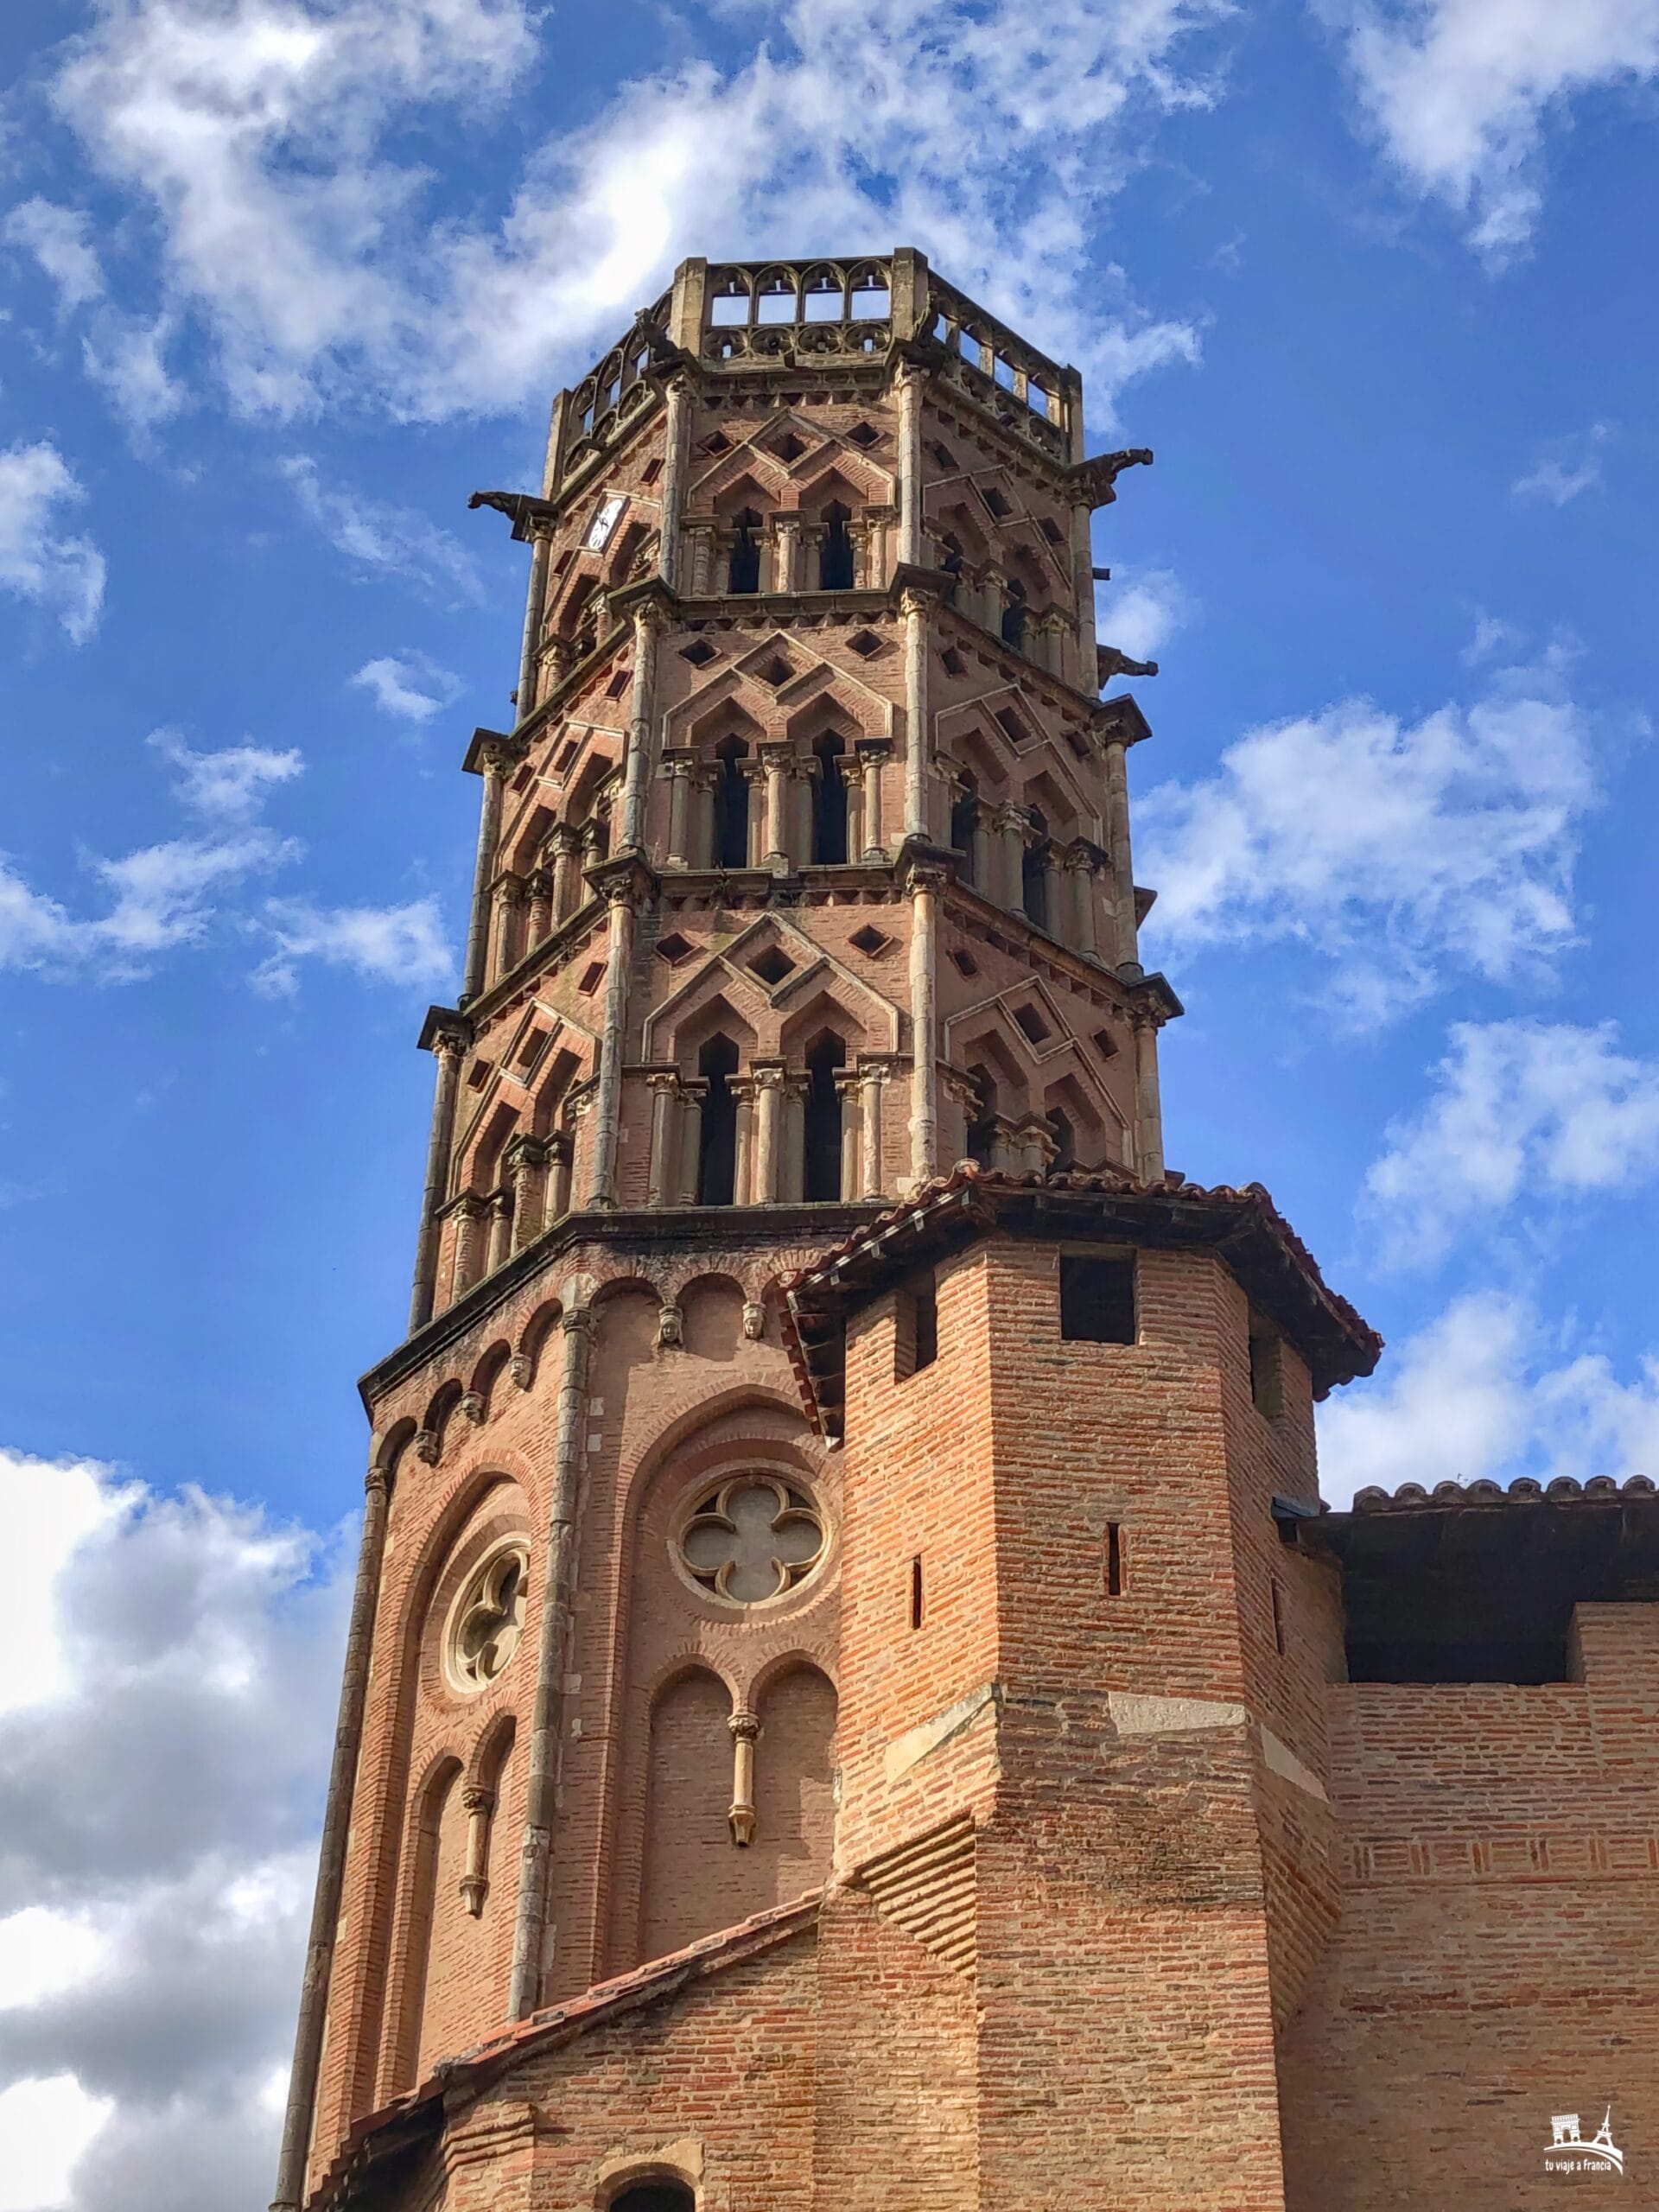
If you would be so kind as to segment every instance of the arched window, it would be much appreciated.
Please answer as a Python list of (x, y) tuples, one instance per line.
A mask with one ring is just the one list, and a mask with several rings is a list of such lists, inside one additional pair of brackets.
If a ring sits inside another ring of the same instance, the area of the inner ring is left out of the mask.
[(715, 866), (741, 868), (748, 865), (750, 785), (742, 766), (749, 751), (744, 741), (734, 734), (715, 748), (718, 764), (714, 793)]
[(609, 2201), (608, 2212), (695, 2212), (696, 2199), (690, 2187), (677, 2181), (652, 2180), (632, 2184)]
[(735, 518), (735, 535), (730, 555), (728, 572), (728, 592), (733, 594), (756, 594), (760, 589), (760, 517), (752, 510), (743, 509)]
[(812, 824), (811, 860), (815, 864), (838, 865), (848, 861), (848, 791), (842, 764), (843, 741), (840, 734), (831, 731), (820, 739), (814, 749), (820, 771), (812, 788)]
[(698, 1070), (707, 1084), (700, 1118), (697, 1204), (710, 1205), (731, 1205), (734, 1198), (736, 1146), (736, 1098), (729, 1080), (740, 1064), (737, 1045), (723, 1034), (715, 1034), (702, 1046), (698, 1058)]
[(823, 530), (819, 555), (819, 587), (825, 590), (852, 589), (855, 582), (854, 546), (849, 525), (851, 518), (846, 506), (834, 502), (823, 511)]
[(1022, 904), (1027, 918), (1040, 929), (1048, 929), (1048, 844), (1046, 819), (1040, 808), (1032, 807), (1029, 817), (1034, 836), (1026, 843), (1022, 856)]
[(1050, 1108), (1046, 1116), (1046, 1124), (1058, 1148), (1051, 1166), (1051, 1173), (1060, 1173), (1070, 1172), (1077, 1163), (1075, 1133), (1069, 1117), (1059, 1107)]
[(953, 801), (950, 816), (950, 841), (952, 847), (966, 855), (961, 872), (963, 880), (971, 885), (975, 880), (974, 868), (976, 835), (979, 815), (979, 804), (976, 779), (970, 771), (963, 775), (959, 793)]
[(975, 1096), (969, 1108), (966, 1141), (968, 1156), (987, 1169), (992, 1166), (995, 1135), (995, 1123), (997, 1109), (996, 1089), (993, 1077), (982, 1065), (970, 1067), (968, 1077)]
[(1001, 633), (1003, 640), (1016, 650), (1024, 651), (1028, 613), (1025, 588), (1015, 579), (1008, 582), (1007, 600), (1001, 619)]
[(842, 1197), (842, 1103), (836, 1080), (846, 1060), (846, 1044), (840, 1036), (826, 1032), (806, 1052), (808, 1086), (804, 1106), (804, 1198), (809, 1201), (835, 1201)]

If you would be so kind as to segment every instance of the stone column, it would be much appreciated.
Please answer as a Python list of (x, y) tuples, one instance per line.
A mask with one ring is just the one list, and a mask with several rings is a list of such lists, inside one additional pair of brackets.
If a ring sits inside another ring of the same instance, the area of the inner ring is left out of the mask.
[(512, 1249), (520, 1250), (540, 1234), (543, 1224), (541, 1202), (547, 1157), (547, 1147), (531, 1136), (516, 1136), (506, 1148), (505, 1161), (512, 1187)]
[(452, 1210), (454, 1226), (451, 1274), (451, 1304), (458, 1300), (478, 1278), (478, 1250), (479, 1231), (484, 1212), (483, 1203), (470, 1192), (457, 1199)]
[(753, 1185), (750, 1204), (773, 1204), (779, 1198), (783, 1164), (783, 1090), (785, 1077), (781, 1063), (756, 1066), (756, 1131), (753, 1166)]
[(700, 768), (693, 778), (691, 790), (693, 823), (691, 836), (690, 865), (697, 868), (712, 868), (715, 859), (715, 816), (713, 780), (708, 772)]
[(728, 1079), (735, 1099), (735, 1160), (733, 1198), (737, 1205), (756, 1204), (753, 1184), (756, 1122), (755, 1083), (753, 1077), (737, 1077)]
[(598, 1085), (595, 1093), (593, 1154), (588, 1204), (594, 1208), (610, 1208), (615, 1205), (616, 1154), (621, 1093), (621, 1072), (636, 921), (636, 892), (632, 883), (613, 882), (607, 886), (609, 916), (606, 1003)]
[(555, 1443), (551, 1502), (543, 1560), (535, 1695), (528, 1753), (525, 1818), (510, 1980), (508, 2017), (517, 2021), (535, 2011), (540, 2001), (557, 1775), (562, 1700), (571, 1595), (575, 1576), (576, 1516), (582, 1443), (586, 1428), (588, 1357), (594, 1317), (587, 1306), (572, 1304), (563, 1313), (563, 1351)]
[(997, 895), (998, 902), (1013, 912), (1023, 910), (1023, 863), (1028, 822), (1022, 810), (1014, 804), (1005, 804), (996, 809), (995, 823), (1000, 849), (1001, 880)]
[(1081, 838), (1068, 847), (1066, 857), (1066, 879), (1070, 893), (1069, 936), (1077, 950), (1090, 957), (1096, 957), (1098, 947), (1094, 877), (1098, 849)]
[(1007, 605), (1007, 575), (1000, 567), (992, 563), (983, 570), (980, 582), (980, 617), (982, 626), (994, 635), (1000, 637), (1002, 619)]
[(677, 1072), (656, 1072), (646, 1077), (652, 1097), (650, 1176), (647, 1203), (653, 1207), (674, 1205), (678, 1196), (682, 1157), (678, 1146), (677, 1110), (679, 1078)]
[(366, 1474), (365, 1509), (311, 1922), (302, 1975), (301, 2000), (272, 2212), (300, 2212), (312, 2135), (316, 2090), (360, 1745), (374, 1622), (383, 1568), (391, 1477), (377, 1460)]
[(490, 1887), (486, 1872), (489, 1827), (496, 1801), (495, 1790), (486, 1787), (470, 1784), (463, 1789), (461, 1802), (468, 1820), (465, 1866), (457, 1885), (467, 1910), (473, 1917), (480, 1917)]
[(861, 1174), (857, 1195), (868, 1199), (884, 1195), (882, 1095), (887, 1071), (883, 1065), (866, 1065), (858, 1073), (861, 1098), (861, 1137), (860, 1154)]
[(486, 1268), (486, 1273), (493, 1274), (512, 1255), (513, 1210), (511, 1192), (502, 1190), (494, 1194), (489, 1203), (489, 1234)]
[(1127, 785), (1126, 748), (1121, 741), (1109, 741), (1106, 747), (1108, 846), (1112, 881), (1113, 930), (1109, 957), (1116, 968), (1133, 967), (1139, 973), (1137, 931), (1135, 906)]
[(498, 982), (516, 965), (519, 942), (519, 918), (525, 905), (526, 889), (521, 879), (512, 875), (504, 877), (496, 884), (493, 896), (494, 913), (493, 950), (490, 977), (492, 982)]
[(1132, 1017), (1135, 1054), (1136, 1118), (1135, 1171), (1141, 1180), (1149, 1183), (1161, 1181), (1165, 1173), (1157, 1054), (1157, 1023), (1145, 1014)]
[(569, 1211), (574, 1145), (570, 1133), (560, 1131), (547, 1139), (548, 1176), (545, 1225), (550, 1226)]
[(805, 865), (812, 853), (814, 807), (813, 785), (821, 774), (821, 765), (816, 758), (804, 759), (796, 754), (789, 760), (787, 810), (790, 821), (789, 850), (798, 864)]
[(840, 1106), (842, 1137), (838, 1193), (845, 1202), (861, 1194), (860, 1163), (862, 1076), (856, 1072), (844, 1072), (836, 1077), (836, 1088)]
[(546, 941), (550, 933), (553, 906), (552, 878), (545, 868), (538, 866), (528, 879), (528, 951), (533, 951)]
[(685, 536), (690, 550), (690, 594), (695, 598), (712, 595), (715, 561), (715, 529), (712, 524), (704, 522), (687, 524)]
[(782, 1117), (783, 1148), (781, 1170), (779, 1179), (779, 1196), (785, 1203), (799, 1203), (804, 1196), (804, 1109), (807, 1084), (805, 1077), (793, 1075), (785, 1077)]
[(537, 682), (540, 639), (544, 611), (551, 537), (538, 528), (533, 537), (524, 622), (522, 636), (519, 677), (515, 700), (517, 719), (521, 722), (534, 711), (537, 702)]
[(434, 1102), (409, 1321), (411, 1334), (430, 1319), (434, 1306), (441, 1226), (440, 1211), (448, 1173), (462, 1047), (461, 1037), (453, 1030), (439, 1030), (431, 1045), (436, 1063)]
[(750, 800), (747, 813), (748, 849), (747, 865), (753, 868), (765, 865), (769, 799), (769, 777), (759, 760), (741, 763), (741, 772), (750, 785)]
[(623, 798), (620, 850), (632, 854), (642, 851), (645, 839), (645, 799), (650, 773), (657, 677), (657, 651), (663, 614), (656, 602), (648, 601), (636, 606), (633, 620), (634, 654), (632, 708), (628, 732)]
[(972, 859), (974, 884), (982, 896), (995, 903), (997, 899), (997, 863), (998, 844), (991, 825), (987, 807), (982, 803), (976, 804), (972, 835)]
[(922, 508), (921, 424), (924, 373), (918, 364), (908, 361), (900, 367), (898, 381), (899, 410), (899, 560), (913, 566), (921, 563)]
[(690, 381), (683, 372), (671, 378), (665, 393), (664, 465), (662, 481), (658, 569), (670, 590), (677, 590), (682, 564), (680, 556), (681, 522), (690, 407)]
[(937, 986), (938, 899), (947, 880), (940, 868), (919, 866), (910, 870), (907, 884), (912, 911), (910, 969), (912, 1006), (912, 1092), (911, 1121), (912, 1184), (918, 1186), (938, 1173), (937, 1082), (938, 1040)]
[(787, 874), (791, 862), (790, 842), (787, 816), (789, 774), (792, 759), (789, 747), (780, 744), (768, 744), (760, 748), (764, 773), (765, 815), (760, 864), (778, 874)]
[(701, 1154), (702, 1108), (708, 1087), (706, 1079), (699, 1078), (682, 1082), (679, 1086), (678, 1113), (679, 1173), (677, 1198), (679, 1203), (687, 1205), (697, 1204)]
[(754, 1747), (760, 1732), (759, 1719), (752, 1711), (738, 1710), (730, 1714), (728, 1724), (734, 1740), (734, 1789), (728, 1821), (733, 1844), (742, 1847), (752, 1844), (756, 1830), (756, 1816), (754, 1802)]
[(569, 823), (558, 823), (550, 836), (555, 857), (552, 881), (552, 924), (556, 930), (566, 923), (579, 904), (580, 880), (578, 870), (581, 849), (581, 835), (575, 827)]
[(490, 741), (482, 746), (480, 757), (484, 788), (475, 866), (473, 900), (465, 963), (461, 999), (463, 1007), (484, 988), (489, 931), (489, 883), (493, 874), (509, 749), (502, 741)]
[(887, 740), (860, 740), (855, 748), (860, 768), (861, 792), (862, 836), (861, 857), (868, 861), (886, 860), (882, 806), (882, 775), (893, 748)]
[(778, 516), (775, 526), (775, 545), (772, 588), (778, 593), (794, 593), (804, 588), (800, 568), (800, 539), (801, 517), (794, 513)]
[(901, 596), (900, 606), (905, 626), (906, 739), (906, 804), (904, 834), (906, 839), (929, 836), (927, 797), (928, 709), (926, 682), (927, 660), (928, 599), (925, 593), (907, 589)]
[(685, 868), (691, 864), (690, 846), (691, 781), (696, 765), (690, 754), (666, 758), (664, 765), (670, 782), (670, 822), (666, 865), (671, 868)]

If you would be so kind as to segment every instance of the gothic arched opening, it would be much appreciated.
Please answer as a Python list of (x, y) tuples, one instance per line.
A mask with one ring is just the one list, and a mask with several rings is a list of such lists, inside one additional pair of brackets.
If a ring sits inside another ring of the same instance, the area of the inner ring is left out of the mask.
[(654, 2180), (632, 2184), (610, 2200), (607, 2212), (695, 2212), (696, 2200), (691, 2189), (682, 2182)]
[(1016, 579), (1008, 583), (1007, 594), (1001, 624), (1001, 632), (1003, 641), (1016, 650), (1024, 651), (1028, 613), (1025, 588)]
[(963, 880), (971, 885), (975, 880), (975, 836), (979, 817), (978, 781), (971, 771), (963, 774), (959, 792), (952, 803), (950, 826), (950, 846), (965, 855), (960, 873)]
[(707, 1085), (701, 1113), (696, 1198), (698, 1205), (720, 1205), (734, 1204), (736, 1155), (736, 1098), (729, 1079), (736, 1071), (740, 1058), (737, 1045), (721, 1033), (705, 1042), (698, 1055), (698, 1071)]
[(825, 509), (823, 518), (823, 531), (819, 550), (819, 588), (824, 590), (842, 590), (853, 588), (855, 578), (854, 550), (849, 509), (839, 503), (833, 503)]
[(730, 594), (753, 594), (760, 591), (760, 518), (753, 510), (745, 508), (734, 518), (735, 531), (729, 558), (728, 588)]
[(1033, 807), (1029, 817), (1033, 836), (1024, 847), (1021, 866), (1022, 905), (1027, 918), (1040, 929), (1047, 930), (1049, 922), (1047, 821), (1040, 808)]
[(715, 864), (721, 868), (742, 868), (749, 863), (751, 785), (743, 766), (748, 756), (748, 746), (740, 738), (733, 734), (715, 747), (716, 768), (714, 796)]
[(804, 1105), (804, 1197), (809, 1201), (834, 1201), (842, 1198), (842, 1103), (836, 1079), (846, 1063), (846, 1044), (840, 1036), (826, 1031), (808, 1051), (804, 1058), (809, 1080)]
[(819, 772), (813, 784), (811, 861), (816, 864), (841, 865), (848, 861), (848, 789), (842, 762), (843, 739), (833, 731), (822, 737), (814, 748)]
[(966, 1138), (968, 1156), (984, 1168), (992, 1167), (995, 1144), (997, 1096), (995, 1083), (988, 1070), (980, 1064), (969, 1069), (969, 1080), (973, 1094), (969, 1107)]

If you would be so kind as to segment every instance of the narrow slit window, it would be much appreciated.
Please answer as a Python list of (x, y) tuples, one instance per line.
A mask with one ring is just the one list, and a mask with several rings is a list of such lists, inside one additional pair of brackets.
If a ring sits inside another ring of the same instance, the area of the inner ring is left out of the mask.
[(1270, 1580), (1271, 1612), (1274, 1649), (1278, 1656), (1284, 1656), (1286, 1650), (1286, 1635), (1281, 1589), (1277, 1579)]
[(1116, 1598), (1122, 1595), (1126, 1587), (1124, 1545), (1122, 1524), (1115, 1520), (1107, 1522), (1103, 1541), (1103, 1571), (1107, 1595)]
[(918, 1554), (912, 1557), (910, 1566), (910, 1625), (912, 1632), (919, 1630), (924, 1623), (924, 1585), (922, 1556)]
[(902, 1381), (934, 1363), (938, 1355), (937, 1287), (931, 1272), (914, 1279), (897, 1294), (895, 1306), (894, 1380)]
[(1096, 1257), (1062, 1255), (1059, 1264), (1060, 1335), (1065, 1341), (1133, 1345), (1137, 1335), (1135, 1257), (1131, 1255)]

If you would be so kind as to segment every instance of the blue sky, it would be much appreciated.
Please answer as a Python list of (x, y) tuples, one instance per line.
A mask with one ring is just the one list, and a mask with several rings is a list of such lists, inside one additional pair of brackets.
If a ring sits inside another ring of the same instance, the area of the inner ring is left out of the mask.
[[(1146, 941), (1188, 1004), (1163, 1055), (1169, 1158), (1200, 1181), (1261, 1180), (1391, 1346), (1380, 1375), (1326, 1414), (1327, 1490), (1455, 1475), (1656, 1471), (1659, 1337), (1644, 1280), (1659, 1185), (1659, 1023), (1650, 984), (1656, 785), (1650, 518), (1659, 503), (1651, 236), (1659, 196), (1659, 0), (1427, 0), (1406, 7), (914, 0), (536, 10), (513, 0), (21, 0), (0, 27), (0, 643), (8, 766), (0, 837), (0, 1470), (10, 1525), (0, 1764), (50, 1816), (0, 1824), (0, 2212), (178, 2212), (181, 2142), (206, 2212), (262, 2188), (331, 1692), (341, 1522), (355, 1510), (365, 1438), (353, 1377), (401, 1332), (430, 1084), (413, 1042), (427, 1001), (453, 995), (477, 792), (457, 766), (470, 728), (506, 720), (522, 607), (521, 553), (467, 493), (533, 480), (548, 400), (658, 290), (677, 257), (922, 245), (948, 276), (1088, 376), (1093, 439), (1157, 449), (1099, 520), (1103, 635), (1163, 664), (1138, 690), (1155, 734), (1133, 760), (1139, 876), (1162, 892)], [(81, 1801), (73, 1767), (117, 1708), (130, 1741), (116, 1816)], [(156, 1812), (181, 1771), (226, 1805), (181, 1837)], [(146, 2063), (113, 2062), (86, 2017), (119, 1991)], [(212, 1892), (199, 1958), (180, 1962), (164, 1930)], [(81, 1960), (86, 1982), (24, 2002), (45, 1957)]]

